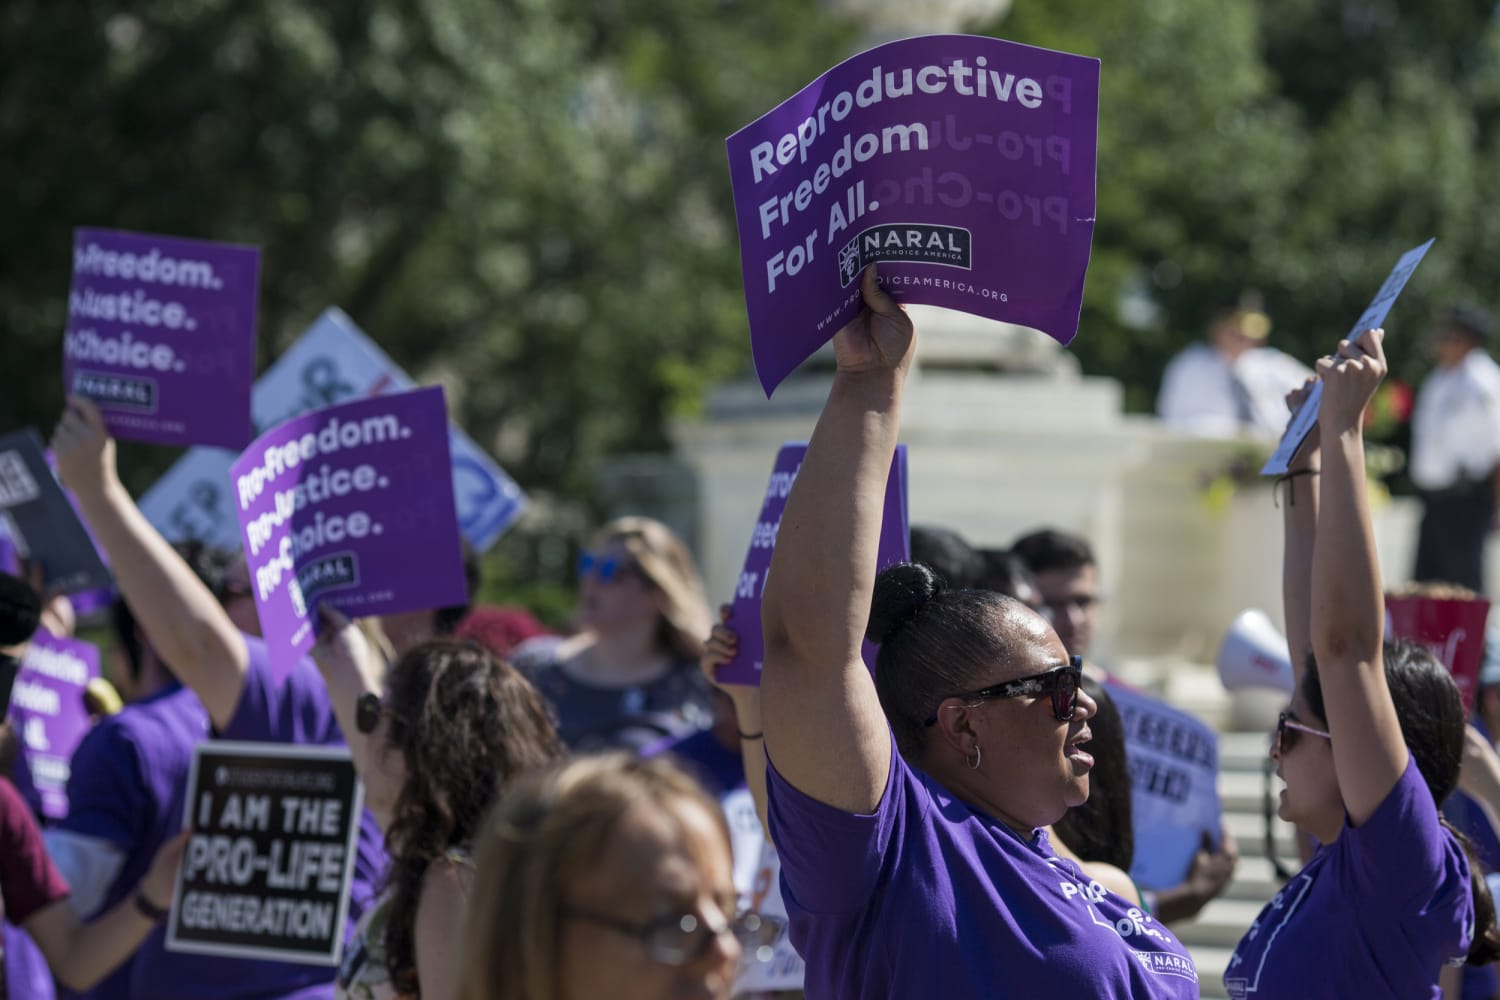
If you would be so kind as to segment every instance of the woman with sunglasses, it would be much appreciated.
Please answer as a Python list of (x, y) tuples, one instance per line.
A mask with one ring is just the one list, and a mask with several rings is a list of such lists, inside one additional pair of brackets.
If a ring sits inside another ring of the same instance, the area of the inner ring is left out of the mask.
[[(1304, 449), (1304, 463), (1283, 479), (1287, 486), (1284, 593), (1289, 648), (1299, 673), (1291, 703), (1279, 718), (1271, 753), (1285, 785), (1277, 812), (1311, 833), (1321, 846), (1267, 906), (1238, 945), (1224, 976), (1231, 997), (1440, 997), (1439, 975), (1446, 963), (1488, 963), (1500, 956), (1493, 904), (1460, 839), (1441, 819), (1438, 808), (1458, 782), (1466, 724), (1460, 696), (1448, 672), (1427, 650), (1408, 643), (1383, 645), (1384, 613), (1380, 573), (1370, 521), (1361, 426), (1365, 407), (1386, 372), (1381, 330), (1369, 330), (1317, 364), (1323, 387), (1315, 438)], [(1305, 389), (1289, 398), (1295, 407), (1307, 396)]]
[[(1114, 894), (1054, 851), (1044, 829), (1087, 798), (1092, 759), (1083, 749), (1096, 703), (1079, 689), (1080, 669), (1046, 621), (1018, 601), (989, 592), (948, 590), (924, 567), (906, 564), (875, 574), (885, 484), (896, 442), (903, 385), (913, 354), (912, 322), (882, 289), (872, 267), (862, 277), (863, 312), (834, 337), (837, 372), (783, 516), (764, 595), (762, 701), (771, 833), (781, 858), (783, 891), (794, 943), (805, 960), (808, 998), (1124, 996), (1197, 998), (1197, 972), (1181, 943), (1137, 904)], [(880, 645), (873, 682), (859, 652), (866, 634)]]
[(320, 605), (323, 634), (313, 652), (365, 788), (366, 802), (385, 833), (390, 864), (379, 895), (362, 917), (336, 980), (340, 1000), (389, 1000), (396, 997), (447, 1000), (457, 995), (457, 946), (473, 876), (470, 850), (481, 821), (501, 790), (520, 773), (549, 764), (562, 753), (543, 700), (521, 674), (474, 642), (435, 639), (411, 648), (387, 669), (371, 621), (352, 625), (335, 610)]
[(645, 517), (625, 517), (607, 524), (579, 561), (578, 633), (570, 638), (534, 640), (516, 648), (511, 661), (531, 678), (556, 712), (561, 739), (574, 751), (626, 748), (637, 750), (663, 737), (680, 735), (710, 725), (712, 707), (697, 664), (711, 620), (702, 582), (685, 545), (662, 523)]
[(577, 757), (511, 784), (483, 828), (477, 847), (478, 873), (465, 932), (462, 961), (462, 1000), (659, 1000), (682, 997), (728, 1000), (741, 949), (764, 945), (763, 927), (753, 915), (737, 918), (728, 830), (722, 812), (694, 780), (665, 758), (640, 758), (618, 753)]

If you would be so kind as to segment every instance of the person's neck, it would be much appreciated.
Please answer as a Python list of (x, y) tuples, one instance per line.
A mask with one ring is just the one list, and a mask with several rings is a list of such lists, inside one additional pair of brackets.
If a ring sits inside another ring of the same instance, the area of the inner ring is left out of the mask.
[(645, 625), (607, 634), (595, 633), (575, 653), (569, 663), (577, 679), (602, 687), (629, 687), (654, 682), (671, 670), (672, 662), (657, 646), (655, 621)]
[(1027, 822), (1011, 814), (1003, 807), (987, 796), (985, 770), (990, 765), (984, 764), (977, 770), (968, 768), (965, 764), (954, 768), (931, 768), (919, 765), (952, 795), (972, 808), (990, 817), (1006, 827), (1028, 844), (1032, 842), (1039, 825)]

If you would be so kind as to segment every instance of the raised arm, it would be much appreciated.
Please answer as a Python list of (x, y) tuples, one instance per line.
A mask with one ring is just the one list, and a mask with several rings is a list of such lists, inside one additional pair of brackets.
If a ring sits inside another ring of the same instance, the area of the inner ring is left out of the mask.
[(74, 493), (84, 517), (108, 555), (116, 583), (153, 648), (202, 702), (216, 727), (225, 728), (232, 719), (243, 689), (249, 655), (244, 640), (211, 592), (144, 517), (118, 479), (114, 445), (93, 402), (73, 396), (58, 424), (51, 442), (61, 480)]
[(1382, 650), (1384, 627), (1383, 592), (1367, 501), (1362, 430), (1363, 410), (1386, 372), (1382, 331), (1374, 330), (1340, 343), (1336, 357), (1319, 360), (1318, 370), (1325, 387), (1318, 420), (1322, 444), (1321, 505), (1313, 554), (1311, 632), (1322, 687), (1338, 782), (1346, 811), (1355, 826), (1366, 821), (1394, 787), (1408, 763), (1408, 754), (1384, 674)]
[(361, 697), (368, 694), (381, 697), (386, 670), (382, 655), (359, 625), (353, 623), (339, 611), (324, 602), (317, 609), (321, 619), (321, 634), (311, 653), (324, 682), (335, 717), (350, 749), (356, 772), (365, 786), (365, 804), (383, 831), (387, 830), (404, 780), (401, 770), (390, 767), (387, 760), (390, 754), (400, 755), (384, 746), (388, 727), (378, 726), (368, 734), (359, 729), (357, 706)]
[(768, 839), (770, 832), (766, 779), (766, 758), (760, 688), (756, 686), (724, 683), (719, 680), (719, 669), (732, 660), (736, 654), (739, 640), (738, 634), (727, 624), (732, 607), (726, 604), (720, 610), (720, 623), (714, 626), (704, 645), (700, 666), (710, 683), (721, 690), (733, 704), (747, 786), (755, 806), (757, 816)]
[[(1305, 443), (1292, 463), (1282, 494), (1284, 534), (1283, 569), (1283, 608), (1289, 654), (1293, 671), (1294, 685), (1300, 684), (1306, 668), (1306, 658), (1312, 650), (1311, 625), (1311, 584), (1313, 548), (1318, 515), (1321, 454), (1318, 428), (1315, 424)], [(1304, 385), (1288, 394), (1287, 403), (1294, 414), (1305, 401), (1316, 380), (1309, 378)]]
[(873, 266), (861, 278), (865, 309), (833, 338), (838, 371), (784, 511), (763, 598), (762, 615), (765, 651), (762, 679), (762, 707), (767, 752), (784, 778), (809, 797), (849, 813), (869, 813), (880, 803), (890, 770), (891, 736), (861, 654), (861, 645), (870, 611), (886, 485), (897, 439), (901, 396), (914, 351), (913, 328), (908, 316), (878, 287)]

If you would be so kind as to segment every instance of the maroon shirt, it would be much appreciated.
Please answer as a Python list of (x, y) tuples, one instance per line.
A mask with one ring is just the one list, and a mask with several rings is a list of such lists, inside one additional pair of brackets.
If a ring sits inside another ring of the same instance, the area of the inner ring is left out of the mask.
[(8, 781), (0, 780), (0, 894), (6, 919), (19, 926), (34, 913), (69, 894), (69, 887), (46, 853), (37, 823), (24, 801)]

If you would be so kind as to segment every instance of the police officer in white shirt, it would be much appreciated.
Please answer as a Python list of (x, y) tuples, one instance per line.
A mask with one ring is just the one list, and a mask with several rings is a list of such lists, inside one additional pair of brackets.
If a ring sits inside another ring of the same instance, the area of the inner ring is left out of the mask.
[(1236, 304), (1218, 310), (1211, 321), (1208, 340), (1191, 345), (1171, 360), (1165, 371), (1157, 404), (1158, 416), (1173, 428), (1201, 436), (1226, 437), (1248, 434), (1269, 439), (1279, 437), (1289, 420), (1284, 397), (1313, 373), (1306, 366), (1281, 351), (1265, 346), (1272, 322), (1263, 309), (1259, 295), (1247, 292)]
[(1424, 381), (1417, 396), (1413, 419), (1410, 476), (1421, 492), (1424, 506), (1414, 577), (1420, 581), (1445, 581), (1483, 592), (1482, 567), (1486, 536), (1494, 528), (1500, 482), (1500, 369), (1483, 348), (1492, 336), (1494, 320), (1487, 312), (1472, 306), (1457, 306), (1441, 314), (1430, 335), (1429, 346), (1438, 366)]

